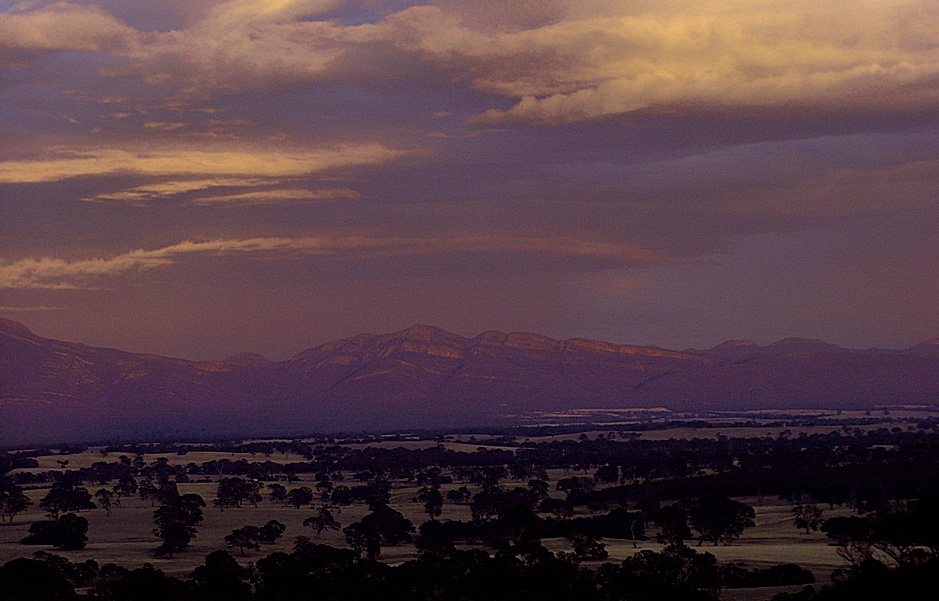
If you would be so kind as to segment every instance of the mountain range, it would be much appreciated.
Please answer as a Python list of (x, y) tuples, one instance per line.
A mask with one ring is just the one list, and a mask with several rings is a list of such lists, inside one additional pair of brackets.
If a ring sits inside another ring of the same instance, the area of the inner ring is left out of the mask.
[(221, 361), (199, 362), (43, 339), (18, 322), (0, 319), (0, 444), (163, 437), (295, 435), (316, 432), (496, 424), (526, 412), (597, 408), (666, 408), (678, 411), (789, 409), (864, 409), (882, 405), (939, 405), (939, 338), (904, 350), (848, 349), (818, 340), (790, 338), (763, 347), (748, 341), (730, 341), (706, 350), (668, 350), (652, 346), (632, 346), (585, 339), (556, 340), (537, 334), (488, 331), (469, 339), (432, 326), (416, 325), (393, 334), (364, 334), (314, 347), (283, 361), (270, 361), (260, 355), (240, 354)]

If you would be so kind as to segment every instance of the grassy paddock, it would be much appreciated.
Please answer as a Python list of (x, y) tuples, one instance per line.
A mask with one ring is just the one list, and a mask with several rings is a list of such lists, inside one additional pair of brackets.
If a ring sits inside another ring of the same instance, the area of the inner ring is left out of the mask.
[[(218, 486), (214, 483), (179, 484), (180, 493), (197, 493), (207, 501), (204, 518), (190, 549), (171, 558), (154, 559), (153, 551), (161, 542), (152, 532), (154, 506), (137, 498), (124, 499), (122, 507), (114, 508), (108, 517), (101, 508), (80, 513), (89, 520), (89, 545), (81, 551), (58, 551), (45, 546), (26, 546), (17, 542), (26, 536), (30, 523), (45, 517), (37, 505), (17, 516), (14, 524), (0, 524), (0, 564), (17, 557), (27, 557), (37, 550), (54, 552), (75, 560), (94, 559), (100, 563), (113, 562), (133, 568), (148, 562), (173, 575), (186, 575), (212, 551), (225, 548), (224, 537), (235, 529), (247, 525), (259, 526), (274, 518), (287, 526), (284, 537), (276, 543), (240, 556), (236, 548), (231, 553), (245, 565), (274, 551), (291, 551), (295, 537), (303, 535), (316, 539), (312, 529), (302, 526), (303, 519), (314, 514), (315, 508), (305, 507), (299, 509), (272, 503), (266, 498), (256, 507), (249, 506), (220, 510), (211, 505)], [(823, 534), (816, 532), (807, 535), (796, 529), (792, 522), (791, 505), (772, 498), (747, 498), (741, 499), (755, 507), (757, 524), (731, 545), (712, 546), (708, 544), (696, 549), (713, 553), (721, 562), (742, 561), (753, 567), (764, 567), (781, 563), (797, 563), (815, 572), (818, 580), (825, 581), (831, 571), (843, 563)], [(420, 504), (414, 500), (418, 487), (396, 482), (391, 491), (391, 505), (417, 526), (427, 519)], [(617, 562), (643, 549), (660, 551), (663, 546), (651, 540), (636, 543), (628, 540), (606, 539), (609, 561)], [(383, 548), (382, 560), (397, 564), (417, 556), (413, 545)], [(345, 526), (362, 518), (368, 511), (363, 505), (342, 507), (336, 518)], [(440, 520), (470, 520), (469, 506), (446, 503)], [(339, 547), (346, 546), (341, 530), (323, 532), (321, 542)], [(563, 539), (545, 539), (544, 546), (553, 551), (570, 551), (570, 543)], [(35, 489), (27, 492), (36, 503), (46, 494), (46, 489)], [(836, 508), (833, 512), (826, 509), (826, 517), (849, 514), (848, 510)], [(288, 484), (288, 488), (313, 484), (310, 480)], [(443, 486), (443, 493), (461, 484)], [(552, 482), (562, 476), (552, 473)]]

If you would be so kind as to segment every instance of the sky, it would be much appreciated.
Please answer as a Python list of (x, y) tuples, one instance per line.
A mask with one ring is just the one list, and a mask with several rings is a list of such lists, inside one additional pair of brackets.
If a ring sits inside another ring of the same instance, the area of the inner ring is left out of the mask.
[(469, 337), (491, 329), (676, 348), (707, 348), (733, 338), (765, 344), (790, 336), (817, 338), (852, 348), (904, 348), (939, 336), (939, 14), (934, 0), (487, 0), (28, 0), (0, 1), (0, 316), (22, 322), (44, 337), (201, 360), (254, 351), (278, 360), (328, 340), (428, 323)]

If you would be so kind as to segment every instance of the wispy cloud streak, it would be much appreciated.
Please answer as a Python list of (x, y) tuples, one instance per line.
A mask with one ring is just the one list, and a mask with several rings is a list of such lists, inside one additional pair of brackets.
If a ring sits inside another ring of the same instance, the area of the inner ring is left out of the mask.
[(84, 150), (61, 150), (48, 157), (26, 160), (13, 160), (0, 162), (0, 183), (36, 183), (57, 181), (75, 177), (109, 175), (121, 173), (148, 176), (169, 176), (199, 178), (215, 176), (239, 176), (247, 178), (300, 176), (338, 168), (381, 164), (402, 156), (402, 152), (389, 149), (379, 143), (355, 145), (345, 145), (328, 149), (302, 150), (294, 152), (271, 150), (195, 150), (161, 149), (149, 151), (132, 151), (120, 149)]
[(477, 253), (522, 254), (558, 258), (600, 259), (619, 266), (638, 265), (657, 259), (656, 253), (625, 244), (594, 242), (563, 238), (472, 237), (447, 239), (427, 238), (378, 238), (366, 236), (284, 238), (278, 237), (200, 241), (187, 241), (153, 250), (134, 250), (111, 257), (70, 260), (55, 258), (27, 258), (0, 264), (0, 288), (17, 289), (72, 289), (95, 288), (107, 278), (169, 266), (180, 261), (187, 255), (219, 255), (272, 253), (355, 259), (361, 260), (370, 258)]

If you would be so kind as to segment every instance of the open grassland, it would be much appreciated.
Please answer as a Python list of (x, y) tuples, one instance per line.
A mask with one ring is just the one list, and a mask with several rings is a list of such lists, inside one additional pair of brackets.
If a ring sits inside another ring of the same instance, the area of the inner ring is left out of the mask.
[[(291, 552), (296, 537), (301, 535), (329, 545), (343, 547), (347, 545), (341, 531), (327, 530), (318, 541), (313, 529), (301, 525), (320, 503), (298, 509), (265, 499), (255, 507), (249, 505), (222, 510), (211, 505), (218, 489), (215, 481), (179, 484), (180, 494), (197, 493), (207, 501), (203, 520), (189, 549), (171, 558), (155, 558), (152, 553), (160, 541), (152, 532), (154, 506), (138, 497), (127, 498), (108, 515), (101, 508), (80, 513), (89, 521), (88, 546), (80, 551), (58, 551), (46, 546), (29, 546), (18, 543), (27, 533), (30, 523), (46, 518), (37, 503), (47, 492), (43, 487), (26, 491), (36, 505), (16, 517), (14, 524), (0, 523), (0, 563), (41, 550), (58, 553), (74, 561), (93, 559), (100, 564), (112, 562), (133, 568), (148, 562), (172, 575), (187, 576), (211, 551), (227, 548), (223, 538), (233, 530), (248, 525), (261, 526), (269, 520), (277, 520), (286, 525), (285, 536), (275, 543), (241, 556), (237, 548), (230, 551), (245, 565), (275, 551)], [(756, 511), (756, 526), (730, 545), (714, 546), (707, 544), (697, 550), (713, 553), (720, 562), (743, 562), (753, 567), (765, 567), (782, 563), (797, 563), (813, 571), (820, 581), (826, 581), (831, 571), (844, 562), (822, 533), (805, 534), (794, 528), (790, 504), (774, 499), (744, 498)], [(418, 526), (428, 518), (415, 498), (418, 486), (397, 482), (391, 490), (391, 505)], [(640, 541), (604, 539), (611, 561), (617, 562), (643, 549), (659, 551), (664, 547), (653, 539)], [(413, 544), (382, 548), (381, 560), (398, 563), (417, 557)], [(341, 508), (335, 515), (343, 526), (359, 520), (369, 512), (365, 506), (358, 504)], [(446, 503), (440, 520), (470, 520), (469, 505)], [(570, 551), (570, 543), (563, 539), (548, 539), (542, 542), (551, 551)], [(288, 488), (314, 485), (313, 480), (285, 483)], [(826, 509), (826, 517), (849, 514), (848, 510), (836, 508), (832, 513)], [(443, 487), (443, 492), (461, 486), (460, 481)], [(563, 470), (551, 474), (552, 482), (563, 475)], [(596, 565), (601, 562), (588, 562), (583, 565)]]

